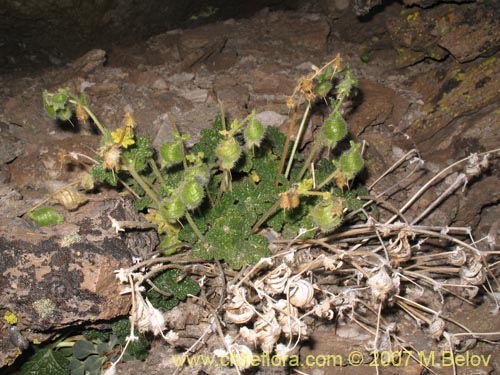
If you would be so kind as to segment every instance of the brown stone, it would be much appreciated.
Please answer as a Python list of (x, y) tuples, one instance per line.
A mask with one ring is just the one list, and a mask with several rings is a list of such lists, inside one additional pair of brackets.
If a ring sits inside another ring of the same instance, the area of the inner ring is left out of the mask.
[(495, 5), (486, 2), (481, 4), (440, 4), (424, 11), (415, 7), (403, 10), (398, 16), (387, 21), (387, 27), (394, 44), (400, 55), (398, 62), (400, 66), (410, 65), (427, 58), (442, 60), (450, 53), (460, 62), (470, 61), (480, 56), (489, 56), (498, 51), (500, 39), (500, 23)]
[[(112, 227), (108, 214), (118, 220), (139, 220), (137, 214), (132, 211), (128, 201), (106, 201), (91, 202), (72, 213), (64, 212), (66, 219), (65, 223), (51, 227), (38, 227), (28, 219), (4, 217), (0, 219), (0, 251), (2, 255), (0, 287), (2, 291), (0, 298), (0, 312), (3, 317), (6, 311), (14, 313), (17, 318), (16, 330), (18, 334), (30, 341), (45, 339), (66, 327), (108, 320), (127, 314), (130, 303), (129, 296), (120, 295), (120, 287), (113, 271), (131, 265), (131, 255), (140, 255), (141, 251), (148, 252), (154, 250), (157, 243), (156, 233), (140, 232), (132, 232), (118, 235)], [(19, 344), (9, 334), (12, 328), (3, 322), (0, 337), (0, 367), (15, 358)]]
[[(464, 141), (462, 132), (467, 128), (468, 121), (460, 120), (469, 116), (498, 102), (499, 82), (495, 77), (500, 77), (500, 59), (492, 57), (479, 63), (469, 66), (455, 64), (447, 69), (446, 73), (441, 77), (438, 71), (430, 76), (421, 76), (417, 83), (417, 87), (422, 87), (422, 92), (427, 93), (423, 99), (426, 114), (415, 121), (408, 133), (420, 148), (424, 156), (444, 148), (455, 138)], [(495, 116), (494, 112), (490, 111), (491, 116)]]

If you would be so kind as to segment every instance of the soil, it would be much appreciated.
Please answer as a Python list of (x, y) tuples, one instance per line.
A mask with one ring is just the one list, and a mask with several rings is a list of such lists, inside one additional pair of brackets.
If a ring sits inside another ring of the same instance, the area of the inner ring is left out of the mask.
[[(137, 124), (137, 132), (149, 136), (156, 148), (172, 137), (168, 111), (183, 132), (191, 134), (190, 143), (195, 143), (201, 129), (209, 127), (219, 112), (218, 100), (223, 101), (228, 118), (242, 118), (255, 108), (266, 124), (284, 127), (288, 118), (286, 103), (299, 78), (339, 54), (359, 78), (359, 92), (345, 111), (352, 138), (366, 142), (367, 167), (363, 176), (368, 186), (405, 154), (415, 148), (425, 162), (390, 198), (391, 204), (399, 207), (437, 172), (463, 157), (497, 148), (500, 143), (500, 117), (499, 106), (500, 68), (498, 48), (478, 48), (464, 37), (460, 43), (449, 35), (468, 27), (462, 20), (470, 9), (467, 4), (440, 4), (429, 9), (406, 8), (394, 1), (364, 18), (355, 17), (349, 9), (312, 8), (295, 11), (272, 11), (265, 9), (248, 19), (231, 19), (189, 29), (169, 31), (131, 45), (116, 46), (108, 50), (91, 50), (69, 65), (32, 72), (14, 71), (0, 76), (0, 198), (4, 228), (14, 224), (34, 204), (81, 173), (82, 169), (65, 163), (65, 158), (71, 151), (94, 156), (100, 140), (93, 128), (77, 122), (57, 123), (44, 113), (41, 91), (66, 87), (87, 92), (92, 110), (110, 129), (121, 126), (126, 111), (132, 112)], [(301, 356), (339, 354), (343, 360), (334, 366), (302, 366), (296, 373), (317, 374), (418, 374), (423, 373), (452, 374), (453, 368), (430, 361), (427, 371), (420, 361), (410, 360), (407, 365), (374, 368), (377, 359), (370, 355), (369, 344), (372, 337), (351, 321), (318, 322), (309, 339), (296, 351)], [(469, 181), (462, 192), (459, 188), (426, 217), (423, 223), (430, 226), (471, 226), (473, 238), (484, 239), (489, 233), (492, 244), (488, 249), (498, 250), (497, 233), (492, 232), (500, 215), (499, 160), (492, 154), (487, 171)], [(490, 293), (482, 293), (472, 304), (459, 300), (447, 304), (446, 313), (475, 332), (498, 333), (490, 340), (500, 340), (500, 315)], [(383, 317), (398, 324), (399, 336), (417, 353), (440, 356), (446, 349), (446, 340), (436, 341), (405, 312), (390, 308)], [(118, 374), (162, 374), (175, 372), (172, 355), (182, 353), (157, 338), (147, 360), (129, 362), (118, 365)], [(460, 374), (491, 374), (500, 372), (499, 345), (480, 341), (472, 348), (456, 355), (492, 356), (488, 365), (472, 362), (456, 365)], [(102, 212), (104, 202), (113, 210), (120, 198), (116, 192), (102, 188), (85, 207), (87, 211)], [(184, 348), (202, 334), (207, 323), (201, 318), (183, 326)], [(418, 213), (438, 194), (451, 184), (456, 175), (450, 174), (448, 185), (434, 187), (408, 211), (409, 218)], [(187, 374), (235, 374), (235, 369), (199, 365), (181, 370)], [(392, 174), (374, 187), (373, 196), (388, 189), (405, 176), (405, 171)], [(325, 114), (319, 110), (313, 113), (302, 148), (317, 134), (313, 130), (322, 123)], [(295, 373), (291, 367), (263, 365), (249, 373), (268, 374)], [(356, 349), (366, 358), (362, 366), (349, 366), (346, 359)], [(157, 240), (147, 237), (125, 255), (141, 255), (137, 249), (155, 246)], [(210, 335), (202, 352), (208, 354), (221, 345), (218, 335)], [(105, 313), (97, 310), (93, 318), (81, 317), (77, 324), (98, 319)], [(470, 31), (481, 41), (481, 29), (471, 22)], [(484, 33), (499, 26), (493, 17), (491, 25), (485, 22)], [(51, 331), (64, 327), (53, 322), (41, 328)], [(488, 4), (477, 3), (478, 11), (488, 15)], [(188, 301), (177, 308), (191, 311), (194, 301)], [(498, 296), (498, 286), (493, 282), (488, 287)], [(491, 266), (491, 276), (499, 274), (498, 266)], [(441, 35), (436, 34), (436, 22), (441, 22)], [(420, 34), (424, 28), (428, 34), (427, 40)], [(1, 239), (5, 240), (8, 229), (4, 229)], [(84, 233), (95, 233), (94, 226)], [(127, 303), (120, 308), (126, 313)], [(21, 327), (27, 331), (34, 327)]]

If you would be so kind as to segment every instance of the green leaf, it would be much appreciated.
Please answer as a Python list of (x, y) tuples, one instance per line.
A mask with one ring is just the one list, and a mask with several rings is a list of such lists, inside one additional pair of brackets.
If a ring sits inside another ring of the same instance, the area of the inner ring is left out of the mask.
[(76, 358), (81, 360), (86, 358), (90, 355), (94, 354), (98, 354), (98, 352), (96, 346), (92, 343), (88, 341), (84, 340), (80, 340), (75, 342), (73, 346), (73, 353), (75, 357)]
[(166, 297), (154, 291), (150, 291), (146, 293), (147, 297), (154, 306), (164, 311), (170, 310), (178, 304), (179, 300), (185, 300), (188, 294), (195, 295), (199, 293), (200, 289), (198, 284), (189, 277), (182, 274), (180, 270), (172, 269), (173, 270), (168, 270), (155, 278), (153, 282), (158, 288), (173, 295), (171, 298)]
[(141, 172), (146, 168), (148, 164), (147, 160), (153, 156), (152, 148), (150, 140), (145, 136), (139, 136), (135, 138), (135, 143), (130, 147), (125, 150), (122, 155), (126, 159), (128, 164), (133, 164), (137, 172)]
[(44, 108), (47, 114), (48, 114), (52, 117), (55, 117), (56, 115), (56, 111), (54, 107), (50, 105), (46, 102), (44, 102)]
[(178, 249), (182, 247), (182, 243), (179, 240), (176, 234), (172, 233), (169, 233), (164, 236), (163, 237), (159, 247), (162, 254), (168, 256), (173, 254), (176, 253)]
[(49, 93), (46, 89), (43, 93), (44, 108), (49, 115), (60, 119), (66, 121), (70, 119), (72, 115), (72, 112), (68, 102), (69, 96), (69, 89), (67, 88), (63, 89), (61, 88), (55, 93)]
[(78, 360), (75, 358), (71, 358), (69, 362), (70, 372), (71, 375), (84, 375), (85, 373), (85, 367), (83, 362)]
[[(193, 250), (193, 255), (205, 259), (217, 259), (226, 261), (230, 266), (236, 269), (240, 268), (245, 264), (254, 263), (264, 256), (268, 256), (267, 241), (264, 237), (251, 235), (251, 227), (278, 199), (283, 187), (275, 187), (272, 179), (266, 183), (262, 182), (256, 185), (247, 178), (239, 183), (233, 185), (233, 191), (225, 193), (216, 207), (205, 213), (204, 221), (211, 224), (204, 236), (210, 244), (208, 250), (198, 244)], [(180, 234), (184, 235), (184, 228)]]
[[(316, 181), (318, 184), (322, 182), (323, 181), (334, 172), (336, 168), (334, 164), (330, 161), (326, 159), (321, 159), (315, 166), (315, 175)], [(326, 187), (321, 190), (325, 191), (330, 189), (330, 184), (326, 184), (328, 185)]]
[(29, 361), (24, 364), (17, 374), (20, 375), (67, 375), (69, 372), (69, 362), (63, 355), (50, 349), (41, 349), (36, 354), (31, 357)]
[(57, 348), (59, 349), (57, 351), (63, 355), (64, 357), (69, 358), (73, 356), (73, 354), (72, 347), (65, 347), (61, 348)]
[(358, 86), (358, 81), (348, 65), (345, 69), (343, 78), (340, 81), (337, 86), (338, 97), (343, 98), (347, 97), (353, 94), (353, 93)]
[(83, 335), (87, 341), (97, 341), (104, 342), (109, 340), (110, 338), (110, 332), (105, 330), (88, 329), (88, 330), (83, 331)]
[(114, 348), (115, 346), (119, 344), (119, 340), (117, 336), (113, 334), (111, 334), (109, 338), (108, 345), (108, 346), (110, 350)]
[(271, 126), (267, 128), (267, 133), (266, 138), (271, 146), (273, 154), (277, 155), (277, 156), (281, 157), (281, 153), (282, 153), (286, 138), (284, 134), (277, 128)]
[(106, 354), (105, 353), (111, 350), (112, 348), (111, 346), (110, 348), (110, 343), (106, 342), (102, 342), (98, 344), (97, 343), (96, 349), (97, 353), (101, 356)]
[(106, 362), (107, 358), (102, 356), (93, 355), (88, 357), (87, 357), (84, 362), (85, 370), (89, 372), (90, 374), (94, 375), (99, 375), (100, 373), (101, 366)]
[(99, 158), (99, 163), (94, 165), (91, 169), (91, 174), (97, 179), (102, 182), (106, 182), (112, 186), (117, 186), (118, 180), (116, 172), (110, 171), (112, 170), (104, 169), (102, 166), (102, 158)]
[(177, 269), (171, 269), (173, 270), (168, 270), (157, 277), (153, 279), (153, 283), (159, 288), (173, 294), (173, 296), (179, 300), (185, 300), (189, 294), (194, 295), (198, 294), (200, 290), (199, 285), (189, 277), (181, 274), (183, 273)]
[(134, 206), (137, 211), (143, 211), (144, 209), (149, 207), (153, 207), (153, 203), (154, 203), (152, 199), (148, 197), (142, 197), (144, 198), (140, 198), (134, 201)]
[(218, 132), (222, 129), (222, 123), (221, 118), (219, 115), (216, 120), (215, 120), (211, 129), (205, 129), (201, 130), (201, 137), (199, 141), (192, 147), (191, 152), (195, 154), (202, 152), (209, 164), (215, 164), (216, 159), (215, 150), (217, 146), (224, 137)]
[(319, 84), (326, 82), (330, 82), (332, 79), (334, 75), (334, 70), (331, 64), (330, 64), (316, 77), (316, 81), (317, 80)]

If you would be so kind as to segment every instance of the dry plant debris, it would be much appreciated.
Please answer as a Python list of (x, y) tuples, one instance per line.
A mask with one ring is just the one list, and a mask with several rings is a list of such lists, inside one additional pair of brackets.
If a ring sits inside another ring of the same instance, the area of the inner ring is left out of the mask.
[[(373, 341), (367, 344), (369, 350), (393, 352), (408, 348), (409, 344), (398, 336), (398, 324), (384, 318), (388, 307), (401, 309), (434, 340), (441, 341), (452, 353), (471, 346), (478, 340), (493, 342), (499, 339), (500, 332), (474, 332), (445, 313), (445, 305), (452, 297), (473, 305), (479, 292), (486, 293), (496, 305), (496, 315), (499, 307), (497, 271), (499, 251), (489, 250), (494, 238), (473, 239), (469, 227), (437, 227), (417, 224), (442, 200), (454, 192), (449, 188), (414, 219), (407, 217), (405, 213), (433, 183), (446, 184), (444, 178), (453, 172), (462, 187), (469, 178), (479, 176), (488, 166), (488, 160), (497, 157), (499, 150), (472, 155), (439, 172), (400, 208), (391, 207), (395, 214), (382, 222), (371, 216), (363, 209), (365, 221), (352, 213), (340, 229), (332, 234), (310, 239), (297, 238), (290, 240), (277, 239), (271, 244), (273, 255), (262, 259), (255, 265), (247, 265), (239, 273), (219, 264), (221, 275), (213, 270), (199, 278), (204, 281), (205, 295), (217, 295), (216, 302), (202, 301), (211, 314), (213, 332), (219, 332), (224, 348), (214, 354), (230, 355), (238, 372), (243, 371), (253, 352), (268, 351), (287, 358), (314, 329), (315, 321), (340, 319), (357, 324), (373, 336)], [(118, 271), (122, 279), (138, 291), (150, 273), (173, 259), (158, 258), (142, 262), (130, 269)], [(155, 314), (151, 312), (147, 317), (132, 314), (131, 320), (160, 334), (163, 329), (155, 325)], [(390, 173), (396, 169), (423, 164), (414, 149), (391, 168)], [(195, 348), (190, 348), (184, 355), (191, 354), (202, 347), (201, 343)], [(135, 293), (136, 304), (143, 299), (139, 293)], [(437, 239), (445, 245), (437, 246), (432, 241)], [(185, 265), (188, 274), (194, 266)], [(431, 299), (437, 307), (428, 307)], [(150, 319), (145, 325), (142, 319)], [(453, 181), (449, 186), (457, 186)], [(369, 200), (365, 206), (374, 202)]]

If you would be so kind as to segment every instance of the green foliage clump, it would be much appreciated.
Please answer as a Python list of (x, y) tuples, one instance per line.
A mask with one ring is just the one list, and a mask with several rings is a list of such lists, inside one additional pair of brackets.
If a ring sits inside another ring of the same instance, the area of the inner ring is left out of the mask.
[(37, 351), (16, 373), (18, 375), (67, 375), (70, 371), (69, 362), (65, 356), (59, 352), (51, 350), (50, 348), (45, 348)]
[[(139, 210), (148, 210), (147, 219), (157, 226), (158, 233), (164, 236), (161, 247), (166, 254), (172, 254), (182, 242), (190, 244), (193, 256), (208, 260), (217, 259), (236, 269), (270, 255), (267, 240), (259, 231), (266, 226), (291, 238), (306, 230), (310, 237), (317, 231), (332, 231), (342, 222), (345, 208), (355, 207), (343, 196), (333, 194), (333, 190), (349, 191), (352, 180), (364, 166), (360, 145), (351, 141), (351, 147), (336, 160), (324, 159), (316, 163), (314, 175), (309, 168), (325, 146), (330, 151), (348, 135), (348, 126), (339, 109), (343, 101), (356, 90), (357, 80), (348, 66), (342, 68), (342, 60), (338, 57), (300, 80), (287, 104), (295, 111), (301, 104), (306, 104), (294, 146), (289, 148), (291, 132), (285, 136), (273, 127), (265, 129), (253, 110), (245, 119), (226, 122), (223, 109), (210, 129), (201, 130), (201, 139), (188, 151), (184, 143), (190, 136), (179, 131), (172, 120), (173, 140), (167, 141), (159, 148), (156, 162), (150, 141), (147, 137), (135, 134), (135, 122), (130, 114), (126, 113), (123, 126), (113, 131), (102, 125), (88, 107), (85, 96), (75, 95), (67, 89), (61, 89), (54, 93), (43, 92), (44, 103), (47, 113), (62, 120), (69, 120), (73, 108), (79, 120), (85, 121), (90, 117), (103, 135), (97, 161), (91, 171), (95, 178), (111, 185), (124, 184), (138, 196), (135, 206)], [(321, 128), (322, 138), (315, 141), (305, 160), (297, 151), (300, 138), (314, 102), (330, 103), (331, 112)], [(149, 298), (164, 309), (176, 302), (175, 285), (165, 284), (164, 288), (175, 295), (170, 301), (152, 290)], [(162, 284), (170, 277), (170, 271), (157, 277), (156, 282)], [(284, 172), (284, 160), (288, 163)]]
[[(211, 223), (204, 234), (209, 246), (205, 247), (204, 243), (199, 243), (193, 250), (193, 255), (206, 259), (212, 258), (226, 261), (233, 268), (238, 269), (247, 264), (255, 263), (261, 258), (269, 255), (267, 240), (263, 236), (252, 234), (251, 226), (258, 220), (275, 201), (279, 189), (273, 186), (269, 189), (264, 189), (264, 184), (256, 185), (247, 180), (233, 185), (233, 191), (224, 194), (217, 206), (201, 218), (204, 222)], [(180, 233), (181, 238), (186, 238), (184, 232), (192, 232), (186, 226)]]
[(71, 354), (69, 361), (71, 375), (100, 375), (104, 365), (117, 356), (117, 351), (114, 350), (119, 344), (118, 338), (114, 335), (110, 335), (106, 341), (99, 341), (93, 342), (85, 340), (76, 341), (72, 347)]
[[(126, 338), (131, 334), (130, 329), (130, 322), (128, 318), (121, 318), (109, 324), (107, 328), (103, 330), (89, 329), (81, 332), (85, 340), (79, 340), (73, 345), (72, 350), (71, 360), (76, 359), (83, 363), (91, 356), (106, 357), (103, 362), (100, 358), (101, 365), (107, 362), (115, 361), (121, 351), (117, 350), (124, 347), (126, 343)], [(150, 346), (149, 340), (142, 334), (135, 330), (134, 334), (139, 338), (129, 343), (123, 357), (124, 361), (135, 360), (146, 360)], [(89, 361), (90, 362), (96, 361), (96, 358)], [(75, 362), (73, 366), (77, 367)]]
[(126, 166), (134, 168), (136, 172), (141, 172), (145, 170), (148, 165), (148, 161), (153, 155), (152, 147), (151, 142), (146, 136), (137, 136), (133, 145), (125, 150), (123, 152), (123, 157), (126, 162)]
[(171, 309), (180, 301), (184, 301), (188, 295), (196, 295), (199, 293), (200, 289), (199, 285), (189, 277), (187, 275), (183, 275), (181, 270), (176, 269), (171, 269), (154, 278), (152, 281), (156, 287), (165, 292), (172, 294), (172, 298), (168, 298), (154, 290), (146, 291), (146, 296), (153, 305), (157, 308), (164, 311)]
[[(135, 359), (140, 360), (146, 360), (150, 346), (150, 343), (144, 335), (136, 330), (134, 333), (138, 338), (137, 340), (129, 342), (127, 349), (123, 357), (123, 360), (126, 361)], [(110, 327), (111, 327), (112, 334), (116, 336), (121, 347), (125, 346), (127, 336), (131, 335), (130, 328), (131, 328), (129, 318), (123, 318), (111, 323)]]
[[(62, 121), (71, 121), (74, 113), (78, 121), (86, 122), (90, 119), (103, 135), (96, 161), (90, 171), (94, 179), (113, 186), (123, 185), (136, 196), (135, 206), (138, 211), (147, 210), (146, 219), (155, 225), (163, 239), (159, 249), (167, 256), (188, 244), (194, 257), (225, 262), (234, 269), (258, 262), (261, 258), (269, 256), (268, 241), (261, 230), (266, 227), (280, 233), (285, 238), (314, 236), (317, 231), (331, 232), (341, 225), (346, 211), (356, 211), (363, 206), (358, 196), (367, 195), (365, 191), (352, 188), (352, 181), (364, 166), (361, 146), (350, 139), (350, 148), (337, 158), (333, 157), (336, 146), (348, 136), (348, 126), (340, 111), (343, 101), (355, 92), (358, 82), (349, 67), (342, 67), (342, 60), (338, 57), (300, 80), (287, 104), (293, 113), (287, 137), (274, 127), (264, 128), (253, 111), (243, 120), (235, 119), (228, 125), (222, 108), (211, 129), (202, 130), (200, 139), (190, 150), (184, 145), (189, 135), (180, 133), (172, 120), (173, 140), (165, 142), (155, 155), (148, 137), (135, 134), (136, 123), (128, 112), (122, 126), (112, 131), (103, 125), (89, 109), (85, 95), (76, 95), (66, 87), (53, 93), (43, 92), (43, 104), (48, 114)], [(40, 350), (23, 366), (21, 374), (97, 374), (110, 362), (116, 360), (119, 350), (128, 344), (124, 359), (146, 359), (150, 342), (139, 332), (130, 332), (130, 319), (121, 319), (110, 324), (109, 329), (104, 331), (90, 330), (84, 333), (85, 340), (77, 341), (62, 349), (46, 348)], [(164, 311), (200, 291), (199, 285), (176, 267), (162, 272), (151, 279), (156, 288), (150, 290), (144, 294), (155, 307)], [(317, 102), (330, 104), (330, 112), (307, 155), (298, 153), (300, 141), (312, 107)], [(51, 207), (43, 207), (28, 214), (38, 225), (51, 225), (62, 221)], [(305, 105), (293, 146), (290, 141), (298, 108)], [(138, 340), (126, 340), (132, 333)], [(327, 153), (320, 153), (325, 148), (329, 149)]]
[[(68, 120), (72, 117), (72, 113), (71, 109), (67, 104), (70, 97), (70, 93), (68, 88), (61, 88), (55, 93), (49, 93), (46, 89), (43, 93), (44, 107), (47, 113), (52, 116), (64, 121)], [(85, 101), (85, 97), (82, 95), (82, 101)]]
[(99, 181), (106, 183), (112, 186), (117, 186), (118, 182), (118, 178), (117, 174), (112, 171), (113, 170), (106, 169), (102, 167), (103, 159), (101, 156), (99, 159), (98, 157), (98, 163), (93, 166), (92, 165), (91, 171), (90, 169), (92, 175)]
[[(16, 374), (21, 375), (100, 375), (109, 364), (117, 360), (126, 342), (126, 337), (130, 335), (130, 323), (128, 318), (124, 318), (111, 323), (107, 329), (101, 330), (89, 329), (82, 332), (83, 339), (79, 336), (65, 337), (40, 348), (34, 348), (35, 354), (30, 357), (28, 361), (24, 363)], [(129, 343), (121, 360), (127, 361), (135, 359), (146, 360), (150, 345), (145, 336), (136, 331), (135, 335), (139, 338)]]

